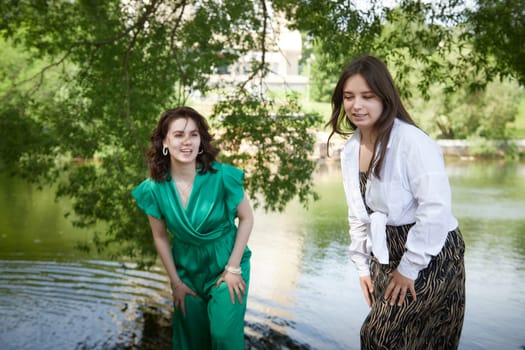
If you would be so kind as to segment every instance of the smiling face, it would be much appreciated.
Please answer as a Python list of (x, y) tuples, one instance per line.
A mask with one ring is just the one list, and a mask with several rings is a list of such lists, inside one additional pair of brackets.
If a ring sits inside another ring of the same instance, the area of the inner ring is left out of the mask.
[(168, 147), (172, 163), (181, 165), (191, 163), (195, 164), (201, 142), (201, 137), (197, 126), (194, 120), (190, 118), (177, 118), (170, 122), (167, 134), (163, 140), (163, 145)]
[(371, 90), (366, 81), (360, 74), (355, 74), (347, 79), (343, 87), (343, 106), (347, 116), (351, 123), (361, 130), (361, 132), (371, 134), (374, 125), (380, 117), (383, 110), (383, 101)]

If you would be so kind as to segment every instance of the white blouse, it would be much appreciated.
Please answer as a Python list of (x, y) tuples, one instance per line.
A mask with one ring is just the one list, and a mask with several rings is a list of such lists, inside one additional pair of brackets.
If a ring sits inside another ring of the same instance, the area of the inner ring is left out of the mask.
[(389, 259), (386, 238), (386, 225), (397, 226), (414, 223), (408, 233), (405, 252), (397, 269), (404, 276), (416, 280), (420, 270), (426, 268), (432, 257), (440, 253), (449, 232), (457, 228), (458, 222), (451, 212), (451, 192), (440, 147), (427, 134), (415, 127), (396, 118), (387, 147), (380, 180), (370, 173), (366, 188), (366, 203), (374, 213), (368, 216), (361, 194), (359, 182), (359, 156), (360, 134), (358, 129), (346, 143), (341, 153), (341, 163), (344, 189), (347, 201), (351, 240), (350, 255), (357, 268), (360, 276), (370, 275), (369, 263), (371, 251), (381, 264), (388, 264)]

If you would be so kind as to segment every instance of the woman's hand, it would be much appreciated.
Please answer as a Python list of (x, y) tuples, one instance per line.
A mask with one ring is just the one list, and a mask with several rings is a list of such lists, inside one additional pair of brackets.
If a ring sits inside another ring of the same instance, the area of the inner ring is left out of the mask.
[(241, 275), (232, 273), (227, 271), (224, 271), (221, 276), (218, 280), (216, 286), (219, 287), (222, 282), (226, 283), (229, 290), (231, 300), (232, 304), (235, 304), (235, 295), (236, 295), (240, 304), (244, 303), (243, 302), (243, 298), (245, 294), (246, 290), (246, 284)]
[(414, 284), (414, 280), (405, 277), (396, 270), (391, 273), (391, 280), (387, 288), (384, 296), (385, 300), (390, 300), (390, 305), (395, 305), (397, 300), (397, 305), (401, 306), (404, 302), (407, 292), (410, 292), (413, 300), (416, 300), (416, 294)]
[(172, 293), (174, 305), (176, 310), (178, 310), (180, 306), (183, 315), (185, 316), (186, 315), (185, 310), (185, 298), (187, 294), (191, 295), (194, 297), (198, 297), (196, 293), (192, 290), (184, 283), (181, 280), (180, 282), (172, 287)]
[(368, 275), (369, 276), (364, 276), (360, 277), (360, 285), (362, 289), (365, 299), (369, 307), (371, 307), (373, 302), (374, 302), (374, 287), (370, 276)]

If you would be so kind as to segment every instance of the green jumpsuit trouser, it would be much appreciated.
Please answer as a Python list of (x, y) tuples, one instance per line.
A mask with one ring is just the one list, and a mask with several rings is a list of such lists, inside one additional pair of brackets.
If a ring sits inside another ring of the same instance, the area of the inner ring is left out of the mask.
[(245, 350), (244, 329), (244, 320), (249, 286), (250, 266), (249, 260), (241, 264), (243, 278), (247, 288), (241, 305), (235, 295), (235, 304), (232, 304), (228, 287), (223, 281), (217, 289), (216, 279), (207, 284), (204, 293), (198, 293), (198, 297), (187, 295), (185, 299), (186, 316), (182, 314), (181, 308), (175, 309), (173, 317), (173, 349), (202, 350)]

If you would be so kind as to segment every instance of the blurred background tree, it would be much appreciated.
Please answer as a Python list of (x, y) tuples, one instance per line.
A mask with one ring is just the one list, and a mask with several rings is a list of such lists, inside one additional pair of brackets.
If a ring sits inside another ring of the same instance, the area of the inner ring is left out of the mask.
[[(272, 25), (278, 14), (284, 14), (290, 27), (301, 31), (313, 56), (303, 59), (311, 63), (312, 96), (321, 101), (329, 101), (331, 90), (343, 66), (353, 57), (363, 54), (374, 54), (384, 59), (394, 73), (400, 89), (416, 111), (429, 102), (436, 107), (433, 113), (421, 113), (423, 123), (442, 137), (508, 137), (507, 124), (513, 119), (512, 110), (495, 107), (503, 89), (516, 91), (503, 99), (509, 103), (517, 98), (525, 81), (523, 36), (525, 12), (524, 1), (501, 0), (495, 1), (477, 0), (467, 6), (463, 1), (428, 2), (404, 0), (391, 7), (382, 6), (381, 1), (364, 2), (305, 0), (244, 1), (124, 0), (5, 0), (0, 3), (0, 99), (0, 158), (1, 170), (44, 186), (56, 186), (58, 195), (73, 199), (72, 220), (81, 227), (96, 227), (92, 247), (102, 249), (116, 245), (115, 256), (133, 257), (149, 265), (156, 259), (146, 219), (137, 209), (128, 192), (148, 174), (142, 153), (149, 143), (149, 136), (162, 110), (189, 102), (192, 95), (219, 91), (223, 98), (212, 108), (210, 117), (223, 150), (222, 159), (246, 169), (248, 190), (255, 203), (269, 210), (282, 210), (293, 197), (306, 204), (317, 196), (312, 189), (315, 164), (310, 158), (315, 140), (314, 129), (323, 126), (319, 114), (305, 112), (293, 93), (278, 101), (270, 98), (261, 87), (269, 68), (264, 55), (274, 43), (269, 39)], [(248, 68), (248, 80), (224, 91), (210, 84), (209, 75), (218, 69), (232, 64), (249, 52), (259, 52), (261, 57)], [(243, 143), (254, 147), (242, 148)]]
[[(524, 99), (525, 73), (525, 47), (521, 42), (525, 35), (525, 0), (433, 1), (398, 0), (394, 6), (384, 6), (384, 1), (328, 1), (308, 0), (286, 1), (275, 0), (274, 4), (278, 9), (286, 13), (294, 28), (301, 30), (313, 48), (313, 61), (311, 73), (312, 97), (319, 101), (330, 101), (332, 90), (343, 67), (354, 57), (366, 54), (373, 54), (382, 58), (391, 69), (400, 92), (409, 106), (413, 116), (423, 128), (439, 138), (467, 138), (474, 135), (489, 139), (496, 138), (507, 138), (512, 136), (508, 126), (514, 121), (520, 99)], [(498, 101), (499, 111), (495, 110), (487, 99)]]

